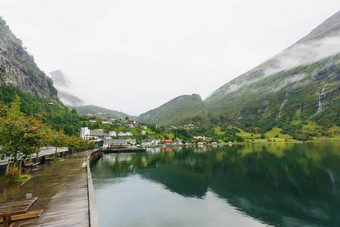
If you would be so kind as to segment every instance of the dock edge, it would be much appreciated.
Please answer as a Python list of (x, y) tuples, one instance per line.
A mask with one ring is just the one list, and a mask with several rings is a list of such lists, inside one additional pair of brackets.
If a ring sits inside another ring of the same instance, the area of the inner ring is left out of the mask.
[(90, 166), (91, 162), (95, 160), (100, 156), (101, 152), (101, 150), (94, 150), (96, 151), (92, 151), (87, 158), (86, 169), (87, 167), (87, 178), (88, 198), (88, 202), (89, 222), (89, 226), (92, 227), (99, 227), (100, 225), (97, 211), (95, 202), (94, 189), (92, 181), (92, 178)]

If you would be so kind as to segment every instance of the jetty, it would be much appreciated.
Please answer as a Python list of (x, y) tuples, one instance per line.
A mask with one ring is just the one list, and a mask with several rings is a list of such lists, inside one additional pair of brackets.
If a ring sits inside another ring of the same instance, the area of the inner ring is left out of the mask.
[(144, 148), (104, 148), (106, 149), (102, 149), (102, 153), (135, 153), (146, 152), (146, 149)]

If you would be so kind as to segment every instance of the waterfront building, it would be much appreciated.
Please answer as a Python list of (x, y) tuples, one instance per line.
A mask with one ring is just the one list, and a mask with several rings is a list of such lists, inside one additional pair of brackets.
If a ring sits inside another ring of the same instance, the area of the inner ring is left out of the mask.
[(146, 139), (142, 141), (142, 146), (145, 147), (150, 147), (157, 146), (159, 142), (158, 140), (154, 139)]
[(90, 136), (90, 129), (89, 131), (88, 127), (81, 127), (80, 133), (80, 137), (83, 139), (87, 139), (88, 140)]
[(104, 147), (110, 147), (123, 146), (127, 146), (127, 144), (128, 140), (126, 139), (118, 139), (106, 138), (108, 139), (104, 139)]
[(95, 130), (90, 130), (90, 137), (93, 137), (104, 138), (104, 133), (103, 129), (93, 129)]

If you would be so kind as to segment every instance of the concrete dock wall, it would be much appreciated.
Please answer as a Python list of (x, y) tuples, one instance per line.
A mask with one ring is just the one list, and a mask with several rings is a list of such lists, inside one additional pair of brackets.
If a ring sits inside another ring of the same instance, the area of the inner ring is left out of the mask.
[(101, 153), (101, 150), (96, 150), (92, 152), (91, 152), (87, 159), (87, 178), (88, 192), (88, 196), (89, 216), (89, 223), (90, 227), (100, 227), (98, 215), (95, 202), (94, 189), (92, 181), (92, 177), (91, 173), (90, 164), (97, 159), (98, 159)]

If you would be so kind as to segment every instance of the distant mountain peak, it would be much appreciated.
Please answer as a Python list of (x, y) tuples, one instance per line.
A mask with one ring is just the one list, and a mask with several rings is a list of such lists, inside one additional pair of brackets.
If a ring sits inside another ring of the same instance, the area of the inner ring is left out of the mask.
[(207, 117), (204, 111), (205, 109), (204, 104), (201, 98), (198, 94), (194, 94), (190, 95), (182, 95), (177, 97), (158, 107), (140, 115), (137, 119), (141, 121), (163, 125), (167, 125), (176, 124), (180, 122), (182, 123), (186, 122), (187, 123), (191, 122), (191, 119), (200, 116), (200, 119)]

